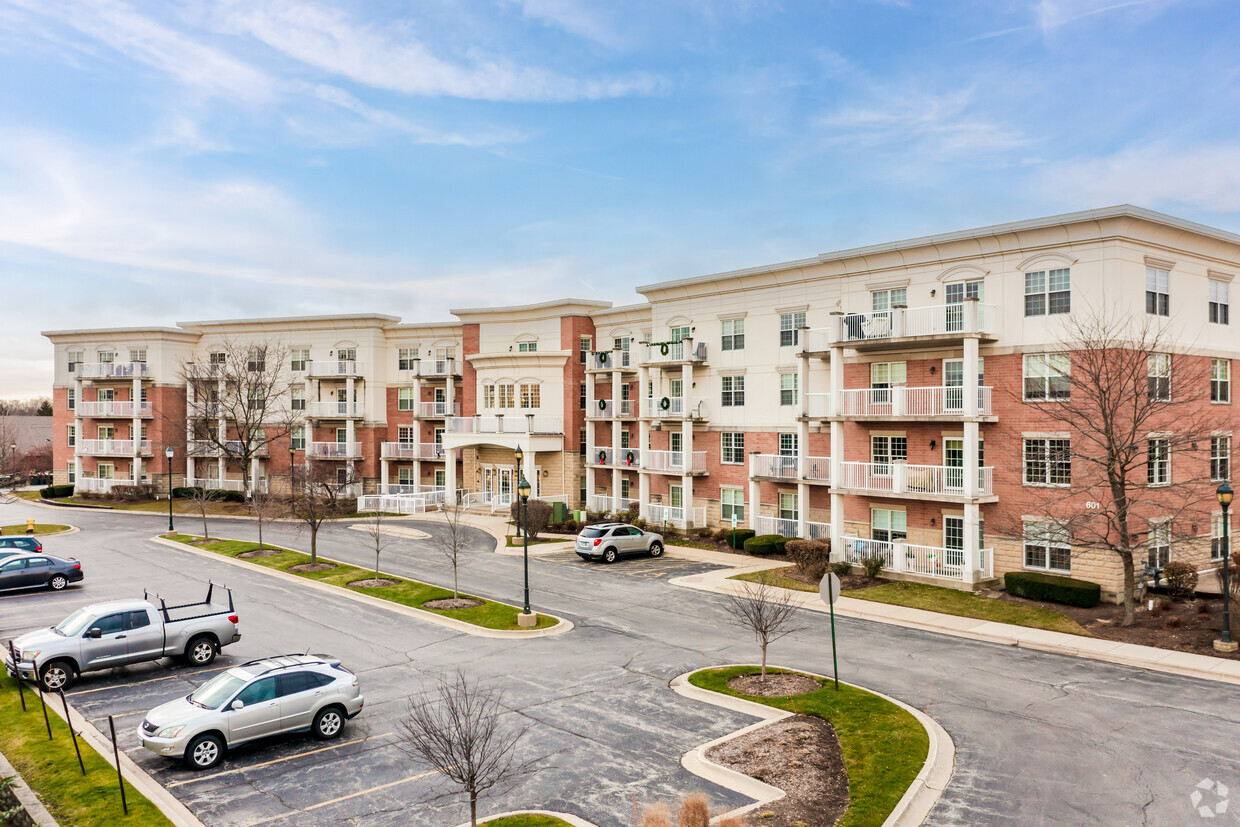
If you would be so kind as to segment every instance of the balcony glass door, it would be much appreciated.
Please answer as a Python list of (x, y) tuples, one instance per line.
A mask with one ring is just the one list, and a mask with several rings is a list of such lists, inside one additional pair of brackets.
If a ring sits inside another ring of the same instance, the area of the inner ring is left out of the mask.
[(949, 283), (945, 285), (946, 319), (946, 332), (961, 332), (964, 328), (964, 302), (966, 298), (976, 298), (980, 301), (984, 300), (984, 287), (982, 279), (973, 281)]
[(944, 438), (945, 488), (950, 491), (963, 491), (963, 452), (963, 438)]
[(964, 563), (964, 518), (957, 516), (944, 516), (943, 521), (943, 539), (945, 551), (944, 561), (947, 566), (961, 567)]
[(682, 468), (682, 458), (683, 454), (682, 449), (682, 441), (683, 435), (678, 432), (673, 432), (669, 434), (670, 456), (669, 461), (670, 467)]
[(944, 383), (944, 407), (946, 412), (963, 412), (963, 359), (953, 359), (943, 361)]

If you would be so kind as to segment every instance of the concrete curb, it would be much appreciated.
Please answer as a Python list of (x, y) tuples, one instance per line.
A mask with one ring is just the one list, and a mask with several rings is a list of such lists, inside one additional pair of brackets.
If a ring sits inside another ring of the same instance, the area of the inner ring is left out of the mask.
[[(1240, 684), (1240, 661), (988, 621), (868, 601), (842, 596), (834, 605), (836, 615), (945, 634), (968, 639), (1093, 660), (1114, 664), (1233, 684)], [(720, 594), (737, 594), (741, 586), (728, 578), (737, 574), (768, 568), (786, 567), (785, 563), (768, 563), (673, 578), (667, 582), (677, 586)], [(817, 592), (794, 592), (799, 607), (824, 613), (829, 611)]]
[[(545, 629), (523, 630), (499, 630), (487, 629), (453, 618), (418, 609), (317, 581), (258, 565), (217, 553), (196, 548), (161, 537), (153, 537), (153, 542), (283, 579), (290, 583), (295, 583), (382, 609), (386, 609), (412, 618), (467, 634), (479, 637), (509, 640), (558, 636), (572, 630), (575, 626), (570, 620), (544, 612), (537, 613), (556, 619), (559, 624)], [(341, 565), (354, 565), (319, 555), (320, 560)], [(381, 571), (381, 575), (402, 579), (412, 579)], [(498, 601), (491, 601), (518, 610), (520, 608)], [(301, 551), (271, 544), (266, 544), (292, 551)], [(214, 538), (224, 540), (228, 538)]]
[[(518, 815), (545, 815), (561, 819), (574, 827), (598, 827), (594, 824), (574, 815), (554, 811), (538, 810), (517, 810), (484, 817), (479, 819), (478, 824), (484, 824), (502, 818)], [(471, 827), (467, 822), (458, 827)]]
[[(119, 755), (122, 772), (126, 780), (139, 792), (150, 801), (177, 827), (206, 827), (182, 802), (149, 775), (121, 749)], [(75, 729), (81, 739), (111, 766), (115, 769), (112, 742), (71, 705), (67, 725)], [(55, 703), (46, 703), (47, 708), (65, 721), (64, 711)], [(121, 733), (129, 730), (122, 730), (117, 733), (118, 740), (122, 737)]]
[(24, 533), (13, 535), (3, 535), (8, 537), (23, 536), (28, 536), (37, 538), (61, 536), (81, 532), (80, 528), (70, 525), (63, 531), (53, 532), (49, 533), (28, 535)]
[[(709, 749), (794, 714), (767, 705), (699, 688), (689, 683), (690, 676), (704, 670), (696, 669), (678, 676), (670, 682), (670, 688), (685, 697), (762, 718), (759, 722), (690, 750), (682, 758), (682, 766), (710, 781), (755, 799), (755, 803), (733, 810), (725, 816), (738, 816), (785, 797), (784, 791), (709, 761), (704, 755)], [(922, 768), (884, 823), (884, 827), (910, 827), (923, 823), (951, 779), (954, 769), (954, 743), (948, 733), (933, 718), (899, 700), (868, 688), (846, 683), (850, 687), (875, 695), (909, 712), (926, 730), (929, 741), (927, 758)], [(826, 676), (800, 669), (768, 664), (768, 668), (797, 672), (828, 680)], [(725, 664), (707, 668), (716, 669), (757, 664)]]
[(0, 778), (13, 777), (13, 782), (9, 789), (32, 822), (39, 827), (60, 827), (58, 823), (38, 798), (36, 793), (27, 785), (22, 777), (1, 752), (0, 754)]

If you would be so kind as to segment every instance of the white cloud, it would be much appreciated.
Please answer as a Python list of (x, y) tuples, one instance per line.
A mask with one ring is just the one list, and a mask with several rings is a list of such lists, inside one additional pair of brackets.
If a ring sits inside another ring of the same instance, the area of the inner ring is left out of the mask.
[(622, 45), (625, 41), (615, 21), (602, 19), (605, 12), (613, 7), (609, 4), (583, 3), (576, 0), (507, 0), (520, 7), (525, 16), (562, 29), (571, 34), (613, 48)]

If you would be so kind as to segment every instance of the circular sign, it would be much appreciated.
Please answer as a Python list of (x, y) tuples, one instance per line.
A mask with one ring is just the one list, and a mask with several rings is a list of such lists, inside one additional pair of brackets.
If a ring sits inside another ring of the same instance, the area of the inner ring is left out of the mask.
[(819, 592), (824, 603), (830, 605), (839, 599), (841, 591), (841, 583), (839, 578), (832, 572), (827, 572), (820, 582)]

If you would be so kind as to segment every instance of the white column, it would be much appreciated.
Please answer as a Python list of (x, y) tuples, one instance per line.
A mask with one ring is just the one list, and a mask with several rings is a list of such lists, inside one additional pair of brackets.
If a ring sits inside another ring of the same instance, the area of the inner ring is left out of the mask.
[(445, 492), (444, 496), (446, 505), (455, 505), (457, 501), (456, 494), (456, 466), (454, 452), (445, 450)]
[(251, 463), (249, 477), (252, 490), (256, 490), (259, 477), (260, 460), (257, 456), (251, 458)]
[(682, 477), (682, 507), (684, 510), (684, 528), (691, 528), (694, 490), (694, 477), (686, 475)]
[[(696, 402), (696, 396), (693, 391), (693, 370), (692, 363), (687, 363), (681, 366), (681, 373), (684, 414), (686, 421), (691, 421), (690, 417), (694, 409)], [(692, 340), (686, 340), (687, 343)]]
[(754, 476), (752, 464), (755, 456), (760, 452), (751, 450), (749, 458), (749, 528), (756, 531), (760, 502), (760, 483)]
[[(979, 339), (975, 337), (966, 337), (964, 341), (963, 375), (964, 413), (968, 418), (978, 416), (979, 386), (978, 376), (979, 372)], [(976, 308), (977, 304), (975, 300), (970, 306)]]
[(195, 458), (187, 452), (186, 459), (186, 477), (191, 480), (195, 479)]
[(80, 377), (75, 376), (74, 383), (74, 436), (75, 440), (73, 458), (75, 467), (74, 474), (75, 483), (83, 478), (83, 459), (79, 452), (80, 441), (85, 437), (83, 430), (83, 420), (81, 416), (83, 401), (83, 383)]
[(621, 495), (620, 491), (621, 487), (622, 472), (617, 468), (613, 468), (611, 475), (612, 510), (617, 512), (621, 510)]
[(380, 493), (384, 494), (388, 493), (389, 475), (389, 461), (381, 458), (380, 492)]
[[(455, 401), (455, 381), (452, 374), (453, 370), (450, 366), (446, 379), (445, 400), (447, 404), (446, 416), (453, 416)], [(450, 359), (448, 365), (454, 364)]]
[(809, 502), (810, 486), (804, 482), (798, 482), (797, 488), (798, 502), (798, 521), (797, 536), (802, 539), (807, 538), (808, 534), (807, 529)]
[(964, 512), (964, 558), (963, 576), (965, 584), (974, 584), (980, 579), (979, 564), (979, 538), (978, 534), (980, 519), (980, 506), (975, 502), (965, 503)]
[(414, 420), (415, 428), (420, 415), (420, 406), (422, 397), (421, 390), (421, 379), (415, 374), (411, 380), (413, 403), (412, 416)]
[(830, 523), (832, 559), (843, 559), (843, 542), (845, 517), (843, 496), (837, 492), (837, 487), (842, 479), (842, 463), (845, 459), (843, 422), (837, 420), (843, 409), (843, 349), (837, 345), (830, 348), (830, 394), (828, 411), (835, 417), (830, 424), (831, 512)]
[(221, 455), (217, 460), (218, 476), (219, 480), (223, 481), (226, 477), (226, 459)]
[[(420, 460), (414, 460), (413, 465), (413, 477), (415, 486), (417, 486), (417, 490), (421, 490), (422, 469)], [(420, 446), (419, 448), (419, 454), (420, 452)]]
[(842, 415), (844, 407), (843, 402), (844, 373), (843, 348), (838, 346), (833, 346), (830, 350), (830, 364), (829, 383), (830, 393), (828, 411), (831, 416), (836, 417)]

